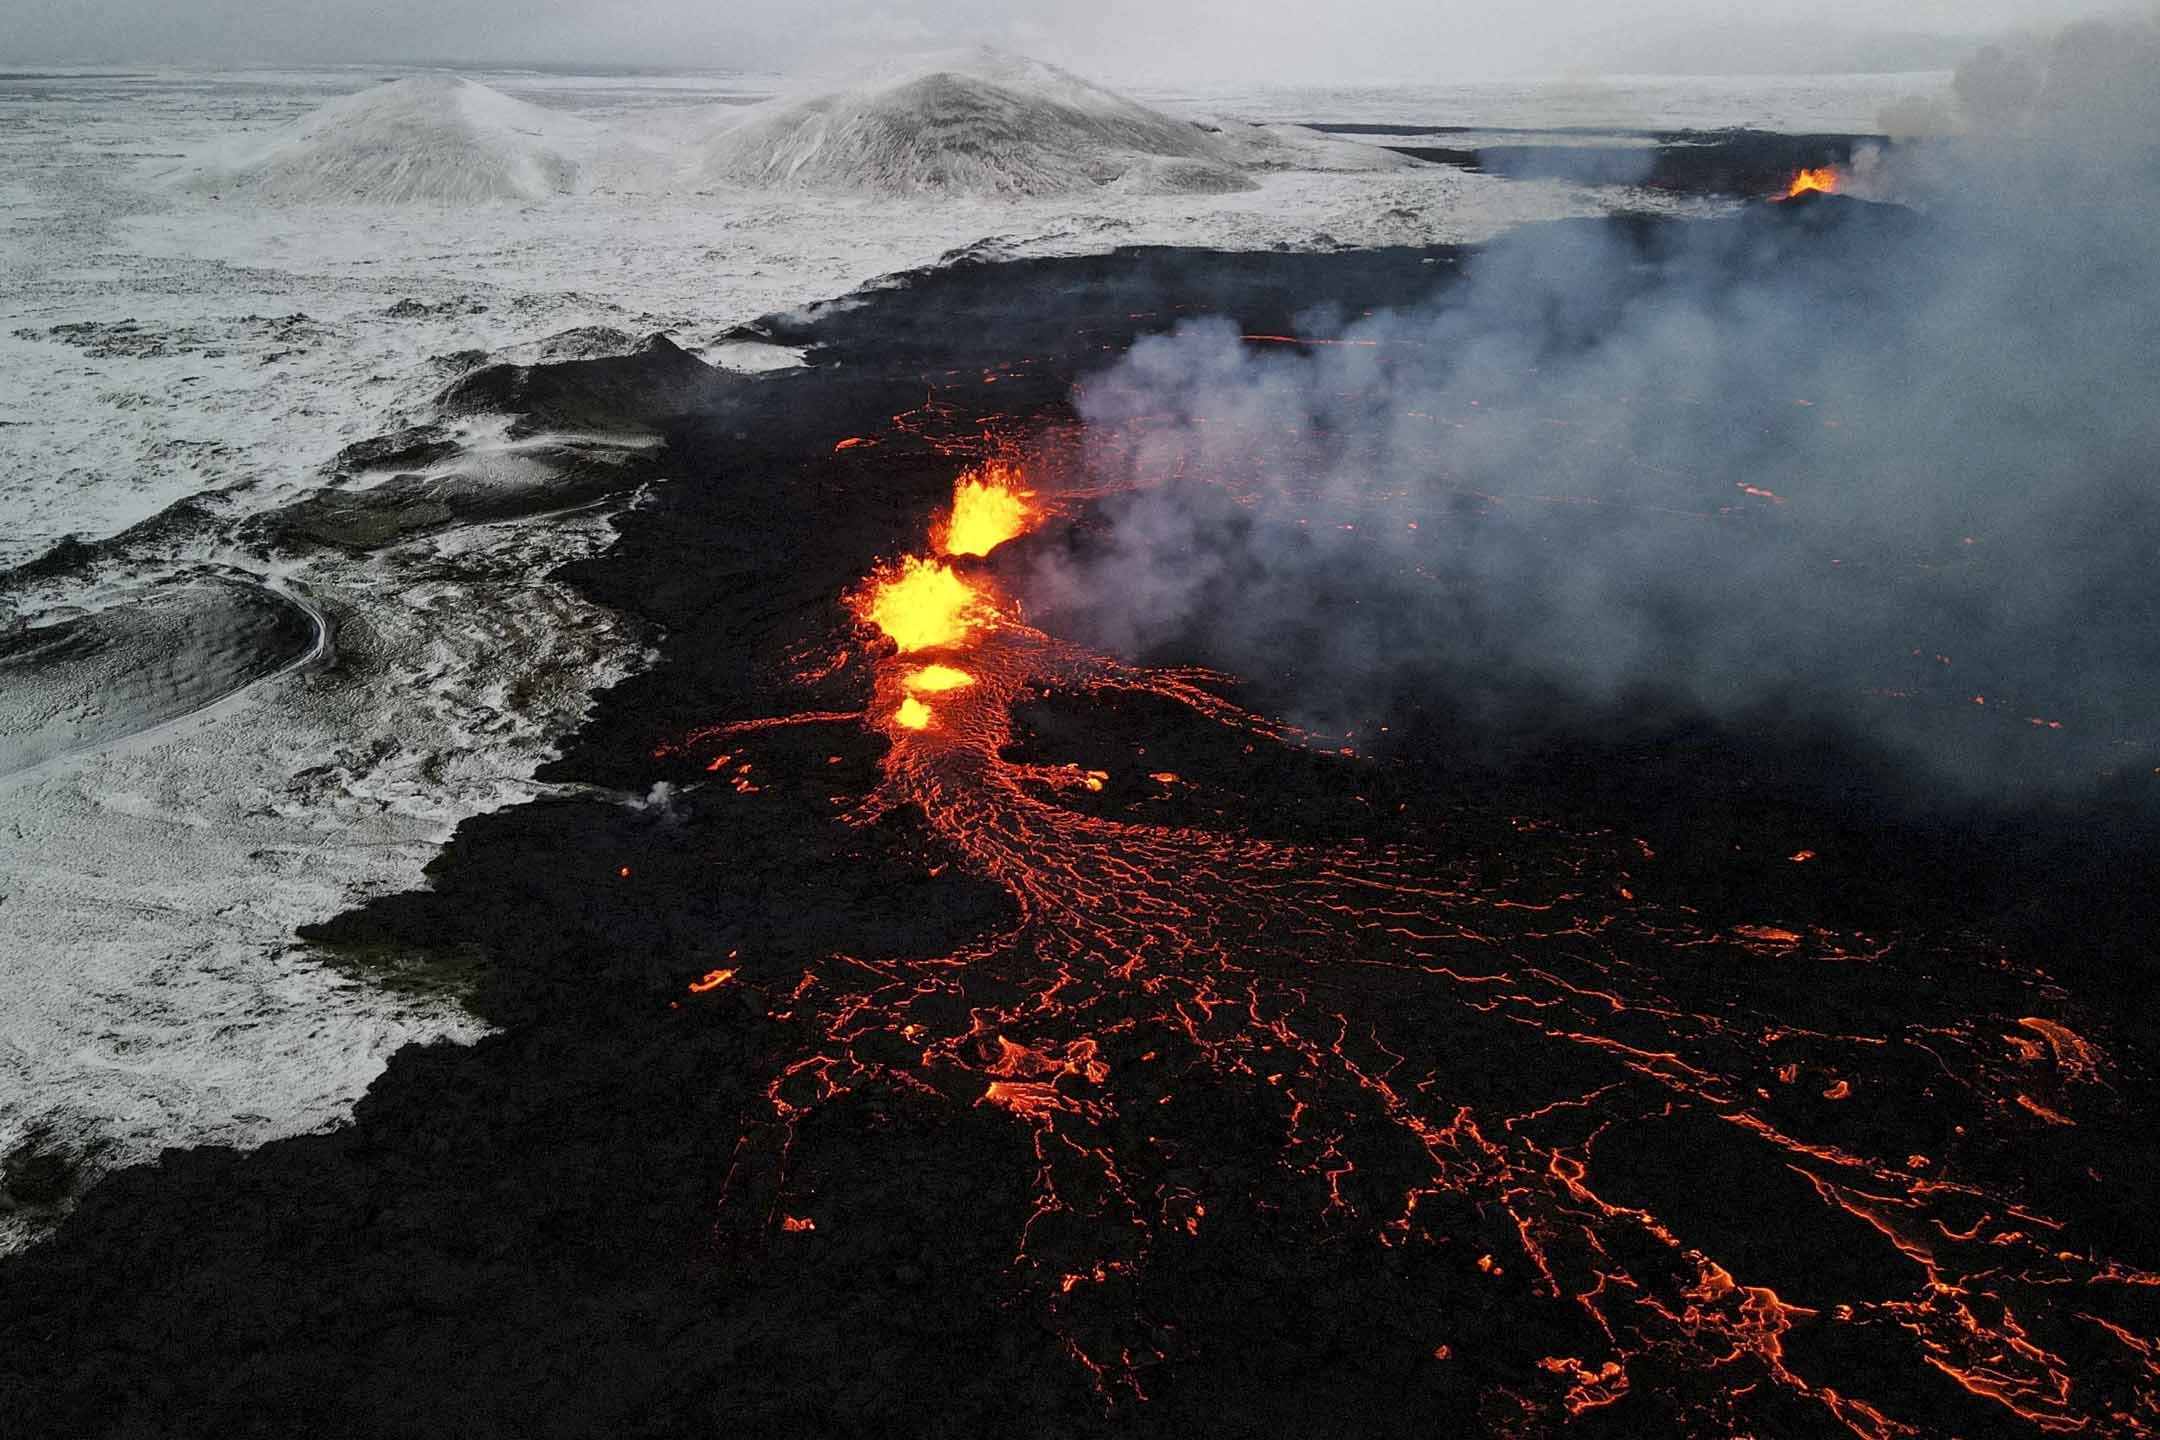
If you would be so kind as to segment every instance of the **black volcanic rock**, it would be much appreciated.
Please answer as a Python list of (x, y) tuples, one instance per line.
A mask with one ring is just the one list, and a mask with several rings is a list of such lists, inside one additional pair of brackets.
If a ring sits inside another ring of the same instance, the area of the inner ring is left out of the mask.
[(1870, 135), (1793, 134), (1742, 129), (1719, 131), (1635, 131), (1580, 129), (1497, 131), (1459, 127), (1326, 126), (1317, 127), (1333, 133), (1434, 136), (1520, 134), (1525, 143), (1486, 144), (1475, 149), (1417, 144), (1386, 147), (1409, 157), (1520, 180), (1558, 180), (1587, 185), (1640, 186), (1673, 193), (1757, 197), (1781, 192), (1799, 170), (1848, 166), (1862, 149), (1883, 150), (1892, 146), (1887, 137)]
[(724, 380), (719, 373), (663, 335), (654, 335), (632, 354), (531, 366), (501, 364), (489, 366), (456, 380), (439, 398), (439, 405), (448, 414), (511, 413), (520, 417), (516, 433), (532, 434), (547, 430), (653, 432), (673, 417), (694, 413), (713, 404)]
[(459, 447), (446, 429), (437, 424), (411, 426), (385, 435), (353, 443), (340, 450), (328, 467), (332, 473), (345, 474), (374, 470), (415, 469), (431, 465), (457, 452)]

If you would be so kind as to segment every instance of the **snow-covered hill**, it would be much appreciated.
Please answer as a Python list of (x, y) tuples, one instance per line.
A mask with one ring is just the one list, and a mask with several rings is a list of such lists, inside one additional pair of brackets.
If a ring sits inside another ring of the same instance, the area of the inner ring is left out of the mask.
[(721, 188), (887, 196), (1045, 197), (1108, 191), (1124, 194), (1226, 194), (1255, 188), (1254, 174), (1282, 170), (1388, 171), (1417, 165), (1385, 150), (1289, 127), (1163, 114), (1046, 64), (992, 49), (907, 58), (841, 86), (747, 107), (726, 104), (644, 111), (632, 130), (533, 105), (453, 74), (422, 74), (336, 99), (274, 131), (234, 137), (148, 176), (160, 185), (206, 195), (284, 205), (466, 204), (534, 201), (597, 190), (658, 195)]
[(1154, 111), (1046, 64), (990, 50), (929, 57), (847, 88), (762, 106), (705, 142), (695, 164), (701, 180), (736, 185), (866, 193), (1044, 196), (1082, 192), (1123, 180), (1126, 188), (1217, 192), (1250, 188), (1237, 148), (1211, 129)]
[(535, 106), (457, 76), (429, 74), (396, 81), (336, 100), (267, 136), (251, 136), (209, 149), (161, 178), (191, 190), (291, 204), (465, 203), (535, 199), (589, 188), (596, 162), (618, 155), (623, 147), (607, 131), (580, 118)]

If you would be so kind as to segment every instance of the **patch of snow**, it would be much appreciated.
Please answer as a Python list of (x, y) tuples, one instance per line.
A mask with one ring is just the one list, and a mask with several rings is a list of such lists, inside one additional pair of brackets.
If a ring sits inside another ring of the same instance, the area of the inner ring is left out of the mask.
[(807, 363), (807, 352), (801, 347), (787, 346), (751, 339), (730, 338), (717, 341), (700, 351), (700, 358), (718, 367), (742, 373), (761, 373), (801, 367)]
[[(300, 666), (176, 723), (0, 781), (0, 1151), (36, 1130), (103, 1168), (150, 1159), (165, 1146), (198, 1143), (251, 1145), (333, 1124), (367, 1088), (391, 1052), (412, 1041), (477, 1038), (483, 1029), (447, 995), (396, 994), (326, 963), (294, 934), (367, 898), (424, 884), (422, 868), (462, 818), (545, 792), (527, 778), (602, 687), (644, 663), (635, 629), (543, 576), (613, 538), (603, 515), (538, 525), (473, 526), (369, 557), (327, 555), (306, 565), (304, 594), (337, 622), (335, 663)], [(0, 1216), (0, 1252), (35, 1237), (38, 1216)]]

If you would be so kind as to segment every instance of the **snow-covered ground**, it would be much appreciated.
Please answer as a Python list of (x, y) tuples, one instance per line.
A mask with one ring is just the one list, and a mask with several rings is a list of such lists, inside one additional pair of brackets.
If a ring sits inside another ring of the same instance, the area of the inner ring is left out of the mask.
[[(1162, 194), (1112, 186), (1044, 198), (894, 198), (697, 183), (553, 185), (544, 156), (480, 173), (492, 202), (277, 205), (168, 177), (207, 153), (227, 156), (232, 175), (271, 174), (313, 132), (280, 128), (397, 73), (346, 68), (288, 72), (181, 72), (0, 82), (0, 569), (40, 557), (64, 537), (104, 538), (190, 498), (215, 520), (143, 538), (120, 566), (0, 590), (0, 635), (134, 602), (175, 583), (269, 588), (335, 621), (335, 646), (154, 731), (75, 747), (0, 782), (0, 1154), (36, 1130), (105, 1164), (145, 1159), (170, 1143), (259, 1142), (336, 1122), (401, 1043), (475, 1032), (452, 999), (386, 992), (321, 964), (292, 933), (369, 895), (407, 888), (458, 820), (537, 790), (529, 776), (599, 688), (639, 665), (648, 638), (543, 577), (610, 538), (604, 513), (471, 527), (363, 556), (316, 557), (278, 569), (221, 539), (222, 526), (320, 487), (323, 464), (343, 446), (429, 417), (431, 397), (479, 351), (530, 356), (573, 329), (630, 341), (662, 329), (719, 364), (743, 358), (720, 340), (730, 326), (956, 252), (1075, 253), (1145, 242), (1260, 248), (1482, 240), (1514, 224), (1645, 199), (1429, 168), (1358, 170), (1300, 140), (1267, 141), (1247, 192)], [(406, 89), (405, 119), (437, 124), (444, 101), (584, 161), (607, 126), (651, 138), (709, 133), (776, 86), (768, 76), (471, 74), (469, 78), (555, 121), (432, 81)], [(1187, 116), (1449, 123), (1477, 107), (1452, 91), (1291, 101), (1263, 95), (1153, 98)], [(1700, 121), (1756, 120), (1688, 93), (1671, 102)], [(0, 1250), (32, 1234), (38, 1216), (0, 1216)], [(1531, 100), (1516, 95), (1477, 123), (1524, 123)], [(1812, 129), (1851, 98), (1791, 107)], [(1589, 124), (1580, 99), (1563, 96), (1553, 121)], [(317, 169), (275, 198), (323, 196)]]

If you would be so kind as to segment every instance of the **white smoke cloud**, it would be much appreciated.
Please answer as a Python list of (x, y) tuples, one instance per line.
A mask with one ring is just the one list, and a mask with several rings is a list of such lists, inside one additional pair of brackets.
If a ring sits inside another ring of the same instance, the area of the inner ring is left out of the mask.
[[(1596, 706), (1643, 695), (1728, 717), (1762, 705), (1815, 707), (1850, 721), (1864, 691), (1895, 688), (1955, 643), (1959, 699), (2020, 707), (2000, 732), (1922, 724), (1902, 732), (1936, 776), (1987, 789), (2087, 780), (2160, 734), (2160, 411), (2149, 394), (2160, 365), (2160, 86), (2160, 24), (2077, 26), (2050, 43), (2014, 107), (1995, 85), (1966, 137), (1892, 152), (1885, 179), (1925, 207), (1925, 219), (1863, 213), (1858, 233), (1795, 243), (1791, 215), (1677, 229), (1657, 242), (1658, 280), (1636, 285), (1646, 258), (1620, 228), (1577, 224), (1523, 234), (1478, 258), (1468, 279), (1423, 308), (1365, 318), (1339, 332), (1354, 345), (1256, 352), (1226, 321), (1203, 322), (1142, 343), (1080, 395), (1099, 470), (1139, 488), (1114, 509), (1112, 540), (1035, 576), (1035, 599), (1110, 643), (1139, 650), (1194, 633), (1231, 660), (1292, 677), (1319, 724), (1405, 697), (1387, 687), (1445, 685), (1458, 705), (1522, 706), (1530, 694)], [(2041, 753), (2020, 727), (2068, 716)]]

